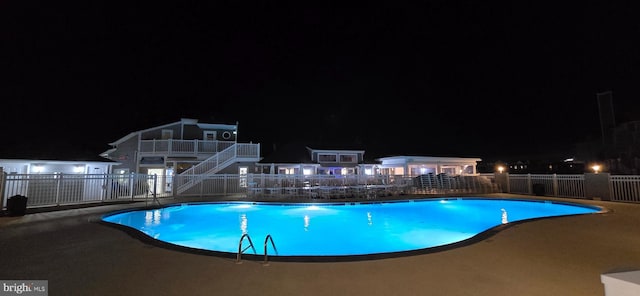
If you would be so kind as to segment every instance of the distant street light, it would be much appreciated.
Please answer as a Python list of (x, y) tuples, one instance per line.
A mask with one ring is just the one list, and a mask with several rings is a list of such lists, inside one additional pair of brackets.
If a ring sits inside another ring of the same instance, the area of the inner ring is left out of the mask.
[(503, 173), (504, 169), (504, 167), (503, 166), (499, 166), (498, 169), (499, 173)]
[(594, 165), (591, 167), (596, 175), (600, 170), (601, 169), (600, 165), (596, 165), (598, 164)]

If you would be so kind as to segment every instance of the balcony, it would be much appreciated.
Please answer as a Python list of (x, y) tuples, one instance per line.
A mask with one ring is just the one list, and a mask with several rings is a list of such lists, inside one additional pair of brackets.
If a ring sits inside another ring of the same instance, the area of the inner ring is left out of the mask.
[(156, 156), (179, 157), (197, 157), (199, 158), (211, 156), (237, 143), (234, 141), (218, 141), (190, 140), (182, 140), (169, 139), (165, 140), (140, 140), (139, 151), (140, 156)]

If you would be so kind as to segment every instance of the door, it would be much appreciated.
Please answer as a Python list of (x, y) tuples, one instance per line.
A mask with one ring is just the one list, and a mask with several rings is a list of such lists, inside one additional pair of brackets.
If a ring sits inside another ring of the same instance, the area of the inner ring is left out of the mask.
[[(148, 168), (148, 175), (151, 176), (156, 175), (156, 180), (158, 181), (154, 182), (154, 178), (148, 178), (147, 181), (150, 189), (152, 193), (155, 192), (156, 194), (164, 192), (162, 189), (165, 185), (165, 180), (164, 169), (154, 169), (150, 168), (149, 170)], [(155, 183), (155, 187), (154, 188), (154, 183)]]
[(248, 167), (239, 167), (239, 186), (242, 188), (246, 188), (247, 186), (247, 181)]

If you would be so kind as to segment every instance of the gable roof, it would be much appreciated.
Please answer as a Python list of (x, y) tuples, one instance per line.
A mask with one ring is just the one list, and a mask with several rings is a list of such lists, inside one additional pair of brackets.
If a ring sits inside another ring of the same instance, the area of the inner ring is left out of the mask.
[(191, 120), (189, 119), (181, 119), (183, 120), (179, 121), (149, 128), (132, 132), (121, 138), (111, 143), (109, 143), (109, 145), (114, 146), (116, 146), (130, 139), (131, 138), (136, 136), (143, 132), (144, 132), (156, 129), (163, 128), (182, 123), (186, 120)]
[(188, 125), (196, 125), (200, 128), (205, 129), (232, 129), (237, 128), (237, 125), (221, 124), (203, 123), (199, 123), (197, 119), (183, 118), (179, 121), (178, 121), (140, 130), (132, 132), (121, 138), (108, 144), (112, 146), (116, 146), (140, 134), (146, 132), (164, 128), (179, 124)]
[(299, 142), (294, 143), (289, 143), (282, 145), (274, 145), (273, 151), (268, 155), (261, 159), (258, 163), (312, 163), (310, 151), (307, 146)]
[(274, 150), (258, 162), (263, 164), (268, 163), (313, 163), (311, 156), (311, 152), (314, 150), (328, 151), (333, 152), (358, 152), (364, 154), (365, 150), (352, 145), (330, 145), (322, 143), (313, 143), (309, 144), (306, 142), (289, 142), (282, 145), (274, 145)]
[(85, 147), (80, 144), (74, 143), (63, 143), (51, 142), (49, 146), (36, 147), (20, 146), (16, 146), (21, 149), (16, 149), (13, 151), (0, 151), (0, 159), (31, 160), (71, 161), (112, 162), (102, 157), (89, 147)]

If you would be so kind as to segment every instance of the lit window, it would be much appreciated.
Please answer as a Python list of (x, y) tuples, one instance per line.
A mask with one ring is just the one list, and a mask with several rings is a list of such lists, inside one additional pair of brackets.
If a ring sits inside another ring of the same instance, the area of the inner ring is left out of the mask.
[(35, 165), (33, 168), (33, 172), (37, 173), (41, 173), (43, 170), (43, 166), (41, 165)]

